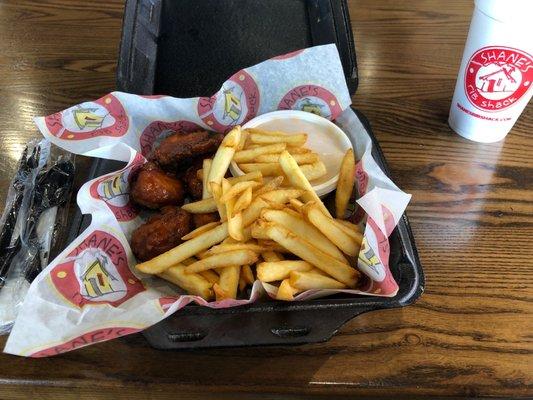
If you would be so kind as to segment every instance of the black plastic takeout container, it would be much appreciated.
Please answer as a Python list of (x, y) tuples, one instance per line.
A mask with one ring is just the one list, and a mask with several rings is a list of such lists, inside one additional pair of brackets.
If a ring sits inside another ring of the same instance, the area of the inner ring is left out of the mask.
[[(358, 80), (354, 45), (346, 0), (128, 0), (126, 4), (117, 76), (118, 90), (141, 94), (164, 94), (180, 97), (208, 96), (216, 92), (224, 81), (236, 71), (272, 57), (302, 48), (329, 43), (337, 43), (348, 86), (352, 95), (357, 87)], [(269, 300), (227, 309), (214, 309), (193, 305), (186, 306), (167, 319), (144, 331), (144, 335), (152, 346), (162, 349), (198, 348), (261, 345), (302, 344), (328, 340), (345, 322), (362, 313), (379, 309), (401, 307), (411, 303), (423, 293), (424, 278), (408, 220), (405, 214), (390, 238), (390, 268), (399, 285), (399, 292), (394, 298), (337, 295), (315, 300), (288, 303)], [(121, 168), (125, 164), (96, 158), (90, 173), (90, 178)], [(373, 156), (384, 171), (389, 174), (383, 155), (366, 118), (356, 110), (374, 143)], [(90, 223), (90, 216), (83, 216), (78, 212), (73, 221), (71, 240)]]

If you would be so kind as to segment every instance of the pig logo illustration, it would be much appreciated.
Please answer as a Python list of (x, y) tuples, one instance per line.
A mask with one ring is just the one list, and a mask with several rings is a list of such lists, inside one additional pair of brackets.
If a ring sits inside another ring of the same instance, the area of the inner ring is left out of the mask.
[(465, 74), (465, 92), (472, 105), (479, 109), (490, 112), (503, 110), (509, 108), (529, 91), (533, 78), (533, 58), (528, 54), (520, 50), (506, 47), (486, 47), (476, 51), (467, 64)]

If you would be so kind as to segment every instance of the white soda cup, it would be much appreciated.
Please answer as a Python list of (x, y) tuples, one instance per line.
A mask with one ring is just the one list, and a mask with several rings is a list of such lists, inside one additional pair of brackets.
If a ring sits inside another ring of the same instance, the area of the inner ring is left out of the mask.
[(480, 142), (495, 142), (503, 139), (510, 130), (533, 95), (533, 20), (533, 0), (475, 0), (475, 7), (451, 105), (448, 123), (452, 129), (465, 138)]

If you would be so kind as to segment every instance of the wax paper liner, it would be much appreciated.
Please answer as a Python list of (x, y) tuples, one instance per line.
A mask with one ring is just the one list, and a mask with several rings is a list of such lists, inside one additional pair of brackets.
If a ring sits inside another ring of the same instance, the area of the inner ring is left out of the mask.
[[(338, 53), (334, 44), (301, 50), (277, 57), (237, 72), (225, 82), (217, 93), (209, 98), (178, 99), (167, 96), (144, 96), (114, 92), (92, 102), (86, 102), (49, 116), (36, 118), (36, 123), (42, 134), (59, 146), (74, 153), (128, 162), (124, 169), (90, 180), (78, 191), (77, 202), (82, 212), (92, 216), (91, 225), (62, 252), (33, 282), (5, 347), (4, 352), (25, 356), (40, 357), (53, 355), (142, 330), (160, 321), (191, 302), (214, 308), (233, 307), (256, 301), (265, 293), (274, 297), (276, 288), (271, 285), (255, 282), (247, 299), (208, 302), (198, 297), (184, 294), (181, 289), (161, 279), (139, 273), (135, 268), (136, 261), (128, 243), (131, 232), (147, 218), (129, 202), (129, 176), (143, 164), (151, 151), (164, 137), (173, 132), (189, 132), (200, 128), (225, 132), (235, 125), (244, 123), (259, 114), (280, 109), (295, 109), (315, 112), (337, 123), (351, 138), (357, 156), (358, 204), (367, 214), (357, 211), (356, 215), (366, 226), (358, 266), (369, 278), (369, 284), (362, 290), (342, 290), (351, 294), (394, 296), (398, 289), (388, 267), (389, 248), (387, 238), (403, 213), (410, 196), (400, 191), (382, 172), (371, 156), (371, 140), (358, 118), (349, 107), (351, 102)], [(311, 299), (340, 291), (322, 290), (305, 292), (297, 296), (296, 300)]]

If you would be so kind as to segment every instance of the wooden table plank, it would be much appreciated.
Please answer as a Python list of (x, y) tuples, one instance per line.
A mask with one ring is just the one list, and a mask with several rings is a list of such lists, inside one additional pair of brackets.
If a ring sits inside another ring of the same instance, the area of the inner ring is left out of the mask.
[[(533, 106), (528, 107), (510, 135), (502, 143), (487, 145), (470, 142), (454, 134), (445, 124), (472, 9), (472, 1), (402, 0), (353, 0), (349, 2), (361, 80), (353, 102), (367, 115), (383, 148), (395, 181), (414, 197), (408, 211), (427, 278), (426, 294), (411, 308), (367, 313), (348, 323), (327, 343), (281, 348), (225, 349), (203, 351), (161, 352), (150, 348), (139, 334), (47, 359), (30, 360), (0, 354), (0, 397), (17, 399), (29, 396), (54, 399), (79, 398), (164, 398), (170, 394), (184, 398), (234, 398), (237, 392), (245, 398), (306, 398), (310, 395), (331, 398), (344, 395), (390, 398), (489, 396), (506, 398), (533, 396), (532, 320), (533, 275), (533, 167), (532, 154)], [(30, 139), (38, 135), (31, 118), (50, 113), (113, 90), (123, 7), (122, 1), (45, 0), (0, 0), (0, 106), (1, 156), (0, 197), (2, 202), (22, 146)]]

